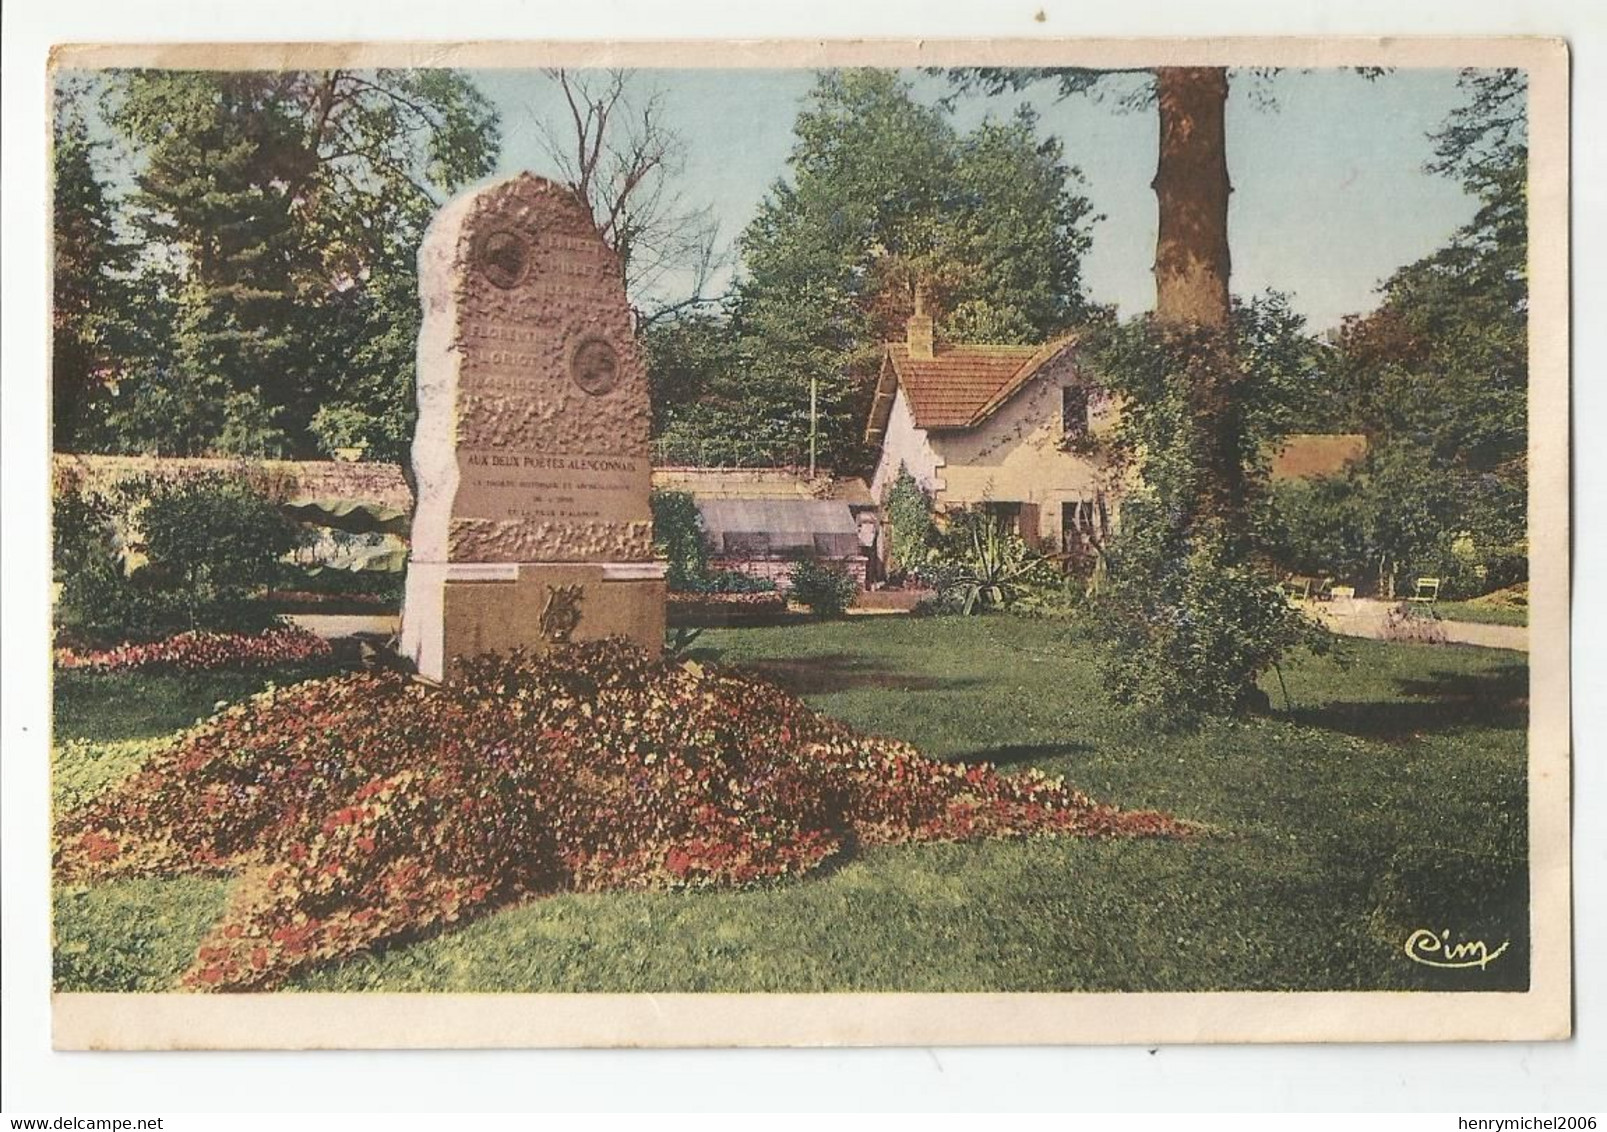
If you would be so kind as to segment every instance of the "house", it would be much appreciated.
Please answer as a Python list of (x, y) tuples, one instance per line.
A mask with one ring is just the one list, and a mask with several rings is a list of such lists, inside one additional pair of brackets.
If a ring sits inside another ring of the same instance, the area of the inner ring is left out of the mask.
[[(1039, 346), (936, 344), (932, 321), (919, 298), (904, 341), (886, 344), (865, 436), (880, 452), (869, 489), (879, 501), (904, 467), (941, 508), (976, 506), (992, 512), (1039, 550), (1078, 558), (1104, 539), (1116, 521), (1124, 482), (1100, 455), (1097, 441), (1116, 425), (1118, 399), (1098, 385), (1082, 364), (1076, 333)], [(1268, 449), (1272, 481), (1295, 480), (1338, 474), (1367, 453), (1366, 437), (1350, 434), (1291, 434)]]
[(931, 494), (939, 509), (978, 505), (996, 514), (1031, 544), (1046, 551), (1077, 556), (1102, 539), (1116, 518), (1117, 487), (1094, 442), (1115, 424), (1115, 399), (1091, 380), (1081, 361), (1075, 333), (1038, 346), (936, 344), (932, 321), (918, 297), (916, 313), (908, 322), (906, 341), (886, 344), (865, 437), (881, 450), (870, 488), (879, 501), (903, 467)]

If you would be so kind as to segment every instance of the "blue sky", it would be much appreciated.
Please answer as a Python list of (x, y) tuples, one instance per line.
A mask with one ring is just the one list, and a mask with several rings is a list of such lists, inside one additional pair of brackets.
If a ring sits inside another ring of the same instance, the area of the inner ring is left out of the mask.
[[(1234, 187), (1230, 217), (1234, 292), (1245, 296), (1272, 287), (1286, 292), (1316, 332), (1376, 305), (1375, 287), (1395, 269), (1435, 249), (1472, 216), (1475, 204), (1454, 181), (1425, 172), (1430, 133), (1459, 102), (1454, 70), (1409, 70), (1368, 81), (1349, 71), (1281, 72), (1265, 80), (1236, 75), (1228, 110), (1229, 167)], [(794, 118), (813, 81), (813, 72), (776, 70), (639, 71), (636, 81), (661, 88), (669, 121), (688, 143), (687, 164), (679, 186), (688, 204), (712, 206), (727, 241), (735, 239), (772, 183), (786, 174)], [(1156, 163), (1155, 111), (1122, 111), (1110, 100), (1057, 100), (1045, 90), (967, 103), (956, 110), (956, 124), (967, 127), (987, 112), (1005, 116), (1021, 101), (1032, 101), (1087, 180), (1083, 190), (1105, 219), (1097, 225), (1083, 274), (1094, 300), (1118, 305), (1124, 316), (1152, 307), (1155, 200), (1149, 187)], [(536, 71), (477, 71), (474, 78), (502, 111), (505, 144), (499, 173), (553, 172), (533, 121), (562, 112), (553, 80)], [(940, 79), (912, 75), (919, 96), (934, 98), (948, 90)]]

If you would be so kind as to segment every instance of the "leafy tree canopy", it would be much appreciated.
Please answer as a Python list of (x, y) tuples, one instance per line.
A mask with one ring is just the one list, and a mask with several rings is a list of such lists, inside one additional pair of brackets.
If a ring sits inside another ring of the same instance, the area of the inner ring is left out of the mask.
[(424, 226), (449, 193), (492, 170), (499, 145), (495, 113), (465, 76), (448, 70), (205, 72), (138, 70), (108, 74), (103, 113), (137, 169), (126, 203), (126, 221), (147, 249), (131, 279), (140, 296), (133, 302), (164, 332), (127, 359), (94, 446), (140, 450), (311, 455), (330, 446), (312, 423), (320, 407), (347, 408), (368, 418), (357, 439), (380, 455), (394, 455), (411, 428), (411, 356), (418, 319), (414, 257)]
[(53, 124), (53, 181), (56, 222), (53, 252), (53, 334), (52, 391), (56, 446), (69, 450), (76, 443), (85, 414), (91, 411), (96, 393), (112, 373), (116, 358), (130, 349), (134, 325), (129, 319), (126, 274), (132, 262), (133, 250), (116, 232), (114, 205), (94, 166), (95, 143), (90, 138), (80, 88), (68, 87), (58, 94), (58, 113)]
[[(1388, 592), (1400, 576), (1414, 573), (1455, 576), (1455, 589), (1469, 593), (1523, 575), (1509, 563), (1525, 536), (1528, 356), (1526, 77), (1522, 72), (1468, 70), (1459, 78), (1465, 101), (1434, 136), (1430, 169), (1457, 178), (1479, 201), (1475, 215), (1442, 248), (1394, 273), (1381, 287), (1381, 302), (1373, 312), (1346, 321), (1332, 367), (1337, 402), (1349, 408), (1345, 426), (1370, 435), (1370, 457), (1344, 482), (1318, 491), (1286, 490), (1282, 499), (1292, 560), (1339, 528), (1352, 529), (1381, 590)], [(1360, 569), (1353, 552), (1347, 569)]]
[(1006, 121), (989, 120), (967, 134), (956, 130), (946, 109), (917, 101), (908, 82), (889, 70), (823, 72), (797, 118), (790, 177), (777, 181), (740, 239), (745, 271), (733, 299), (729, 324), (737, 346), (727, 375), (706, 378), (710, 395), (669, 430), (686, 442), (718, 447), (722, 436), (765, 449), (757, 462), (801, 462), (807, 452), (811, 379), (819, 391), (819, 460), (847, 471), (867, 461), (860, 441), (868, 391), (884, 342), (902, 337), (918, 286), (926, 287), (942, 341), (1036, 342), (1083, 319), (1089, 313), (1079, 270), (1093, 216), (1059, 142), (1041, 135), (1035, 113), (1024, 106)]

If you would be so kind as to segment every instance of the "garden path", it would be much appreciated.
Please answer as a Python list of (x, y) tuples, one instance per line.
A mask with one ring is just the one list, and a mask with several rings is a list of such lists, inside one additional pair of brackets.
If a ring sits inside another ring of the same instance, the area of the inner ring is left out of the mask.
[[(1389, 613), (1397, 603), (1361, 598), (1345, 599), (1341, 598), (1327, 603), (1307, 603), (1306, 607), (1312, 610), (1335, 632), (1344, 635), (1383, 640), (1391, 639), (1389, 631)], [(1529, 632), (1526, 626), (1495, 625), (1445, 620), (1436, 621), (1439, 637), (1446, 642), (1489, 648), (1501, 648), (1527, 652), (1529, 648)]]

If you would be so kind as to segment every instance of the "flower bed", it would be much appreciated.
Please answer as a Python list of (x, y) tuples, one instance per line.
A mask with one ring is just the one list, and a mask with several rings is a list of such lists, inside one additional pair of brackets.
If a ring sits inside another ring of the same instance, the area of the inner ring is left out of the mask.
[(80, 652), (66, 647), (55, 651), (55, 663), (58, 668), (115, 671), (142, 669), (202, 670), (228, 668), (264, 668), (330, 657), (332, 648), (325, 639), (297, 627), (274, 628), (260, 634), (234, 634), (196, 631), (180, 633), (162, 640), (143, 644), (126, 644), (110, 650)]
[(489, 910), (553, 891), (748, 884), (802, 874), (861, 845), (1026, 836), (1182, 836), (1192, 828), (1162, 813), (1117, 811), (1036, 772), (1005, 776), (989, 765), (940, 763), (897, 741), (864, 736), (821, 716), (774, 686), (733, 673), (649, 659), (628, 644), (610, 641), (568, 647), (533, 659), (520, 654), (467, 661), (449, 687), (430, 687), (391, 671), (347, 675), (264, 692), (189, 730), (105, 795), (64, 817), (56, 826), (58, 879), (75, 882), (192, 872), (239, 872), (227, 911), (201, 945), (181, 985), (194, 990), (269, 990), (300, 968), (430, 932)]

